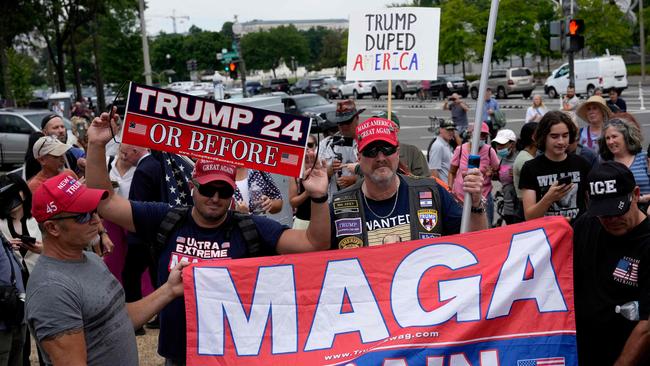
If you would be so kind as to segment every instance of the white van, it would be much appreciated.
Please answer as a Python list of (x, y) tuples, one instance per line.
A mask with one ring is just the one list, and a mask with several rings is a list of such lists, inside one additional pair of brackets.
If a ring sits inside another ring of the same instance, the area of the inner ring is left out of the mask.
[[(596, 87), (601, 87), (606, 93), (611, 89), (617, 89), (620, 93), (628, 87), (626, 66), (621, 56), (610, 55), (591, 59), (575, 60), (574, 64), (576, 95), (583, 95), (592, 96)], [(559, 68), (553, 71), (546, 81), (544, 88), (545, 93), (552, 98), (556, 98), (561, 94), (565, 94), (569, 83), (569, 67), (567, 62)]]

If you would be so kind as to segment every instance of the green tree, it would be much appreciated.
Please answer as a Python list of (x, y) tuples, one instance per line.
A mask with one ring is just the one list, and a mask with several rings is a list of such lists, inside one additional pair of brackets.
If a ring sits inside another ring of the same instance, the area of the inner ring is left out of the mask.
[(262, 31), (246, 34), (241, 41), (241, 45), (248, 68), (251, 69), (272, 70), (275, 78), (275, 70), (282, 62), (289, 63), (292, 57), (299, 63), (303, 63), (308, 60), (309, 52), (307, 41), (303, 35), (292, 25), (272, 28), (268, 31)]
[[(304, 38), (306, 39), (309, 51), (308, 56), (307, 63), (309, 69), (313, 69), (317, 68), (320, 60), (320, 56), (322, 52), (323, 44), (323, 40), (327, 34), (328, 34), (329, 30), (321, 26), (317, 27), (311, 28), (306, 31), (300, 31)], [(347, 35), (346, 40), (347, 42)]]
[(327, 68), (334, 67), (339, 68), (345, 65), (346, 61), (345, 57), (340, 57), (346, 55), (347, 51), (347, 46), (344, 50), (342, 46), (343, 42), (343, 32), (335, 30), (332, 30), (325, 35), (322, 41), (323, 46), (319, 60), (319, 64), (321, 68)]
[(465, 77), (465, 62), (471, 58), (472, 50), (477, 48), (481, 38), (474, 30), (474, 26), (471, 22), (474, 18), (478, 16), (478, 9), (472, 5), (467, 3), (463, 0), (447, 0), (442, 3), (439, 48), (439, 62), (444, 65), (462, 63), (463, 67), (463, 74)]
[(580, 9), (577, 15), (585, 21), (585, 32), (584, 34), (586, 46), (595, 54), (603, 54), (608, 50), (612, 53), (620, 53), (629, 48), (632, 44), (632, 35), (633, 27), (629, 24), (624, 15), (616, 5), (610, 2), (604, 2), (601, 0), (578, 0)]
[(9, 49), (7, 53), (8, 61), (8, 71), (11, 88), (12, 88), (11, 93), (13, 95), (18, 106), (26, 106), (32, 98), (32, 88), (30, 82), (32, 71), (36, 66), (35, 62), (28, 56), (17, 52), (13, 49)]

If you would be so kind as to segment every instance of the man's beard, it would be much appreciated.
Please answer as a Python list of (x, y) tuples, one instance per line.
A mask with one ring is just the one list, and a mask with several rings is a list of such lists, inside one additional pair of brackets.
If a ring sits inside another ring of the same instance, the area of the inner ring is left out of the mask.
[[(377, 168), (373, 170), (371, 174), (368, 175), (368, 179), (372, 181), (374, 184), (382, 186), (386, 186), (392, 182), (395, 176), (395, 172), (390, 166), (386, 165), (378, 167)], [(390, 169), (391, 170), (391, 174), (387, 175), (380, 175), (376, 173), (376, 170), (383, 167), (385, 167)]]

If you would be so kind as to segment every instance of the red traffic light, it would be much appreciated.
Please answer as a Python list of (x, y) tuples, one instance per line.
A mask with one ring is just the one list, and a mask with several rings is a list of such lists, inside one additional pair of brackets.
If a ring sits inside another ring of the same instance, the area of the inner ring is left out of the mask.
[(572, 19), (569, 21), (568, 30), (568, 35), (573, 36), (580, 35), (584, 30), (584, 20), (580, 19)]
[(229, 65), (229, 70), (232, 72), (236, 71), (236, 64), (233, 62), (232, 61)]

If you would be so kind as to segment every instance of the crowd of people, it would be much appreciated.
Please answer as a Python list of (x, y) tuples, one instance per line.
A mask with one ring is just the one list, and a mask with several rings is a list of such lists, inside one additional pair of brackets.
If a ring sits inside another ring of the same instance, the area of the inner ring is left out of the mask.
[[(570, 87), (558, 111), (548, 107), (535, 95), (520, 132), (504, 128), (504, 115), (488, 89), (481, 126), (467, 123), (468, 106), (459, 95), (452, 95), (443, 105), (452, 117), (441, 122), (426, 157), (418, 148), (400, 141), (400, 120), (396, 114), (381, 113), (362, 121), (354, 100), (338, 101), (335, 118), (336, 130), (320, 142), (316, 136), (308, 136), (302, 177), (289, 180), (288, 192), (280, 189), (270, 174), (221, 162), (196, 160), (119, 143), (120, 115), (104, 113), (79, 129), (84, 132), (78, 147), (67, 144), (65, 127), (57, 113), (43, 119), (41, 133), (33, 136), (24, 176), (13, 174), (0, 176), (0, 227), (4, 249), (0, 253), (0, 366), (28, 364), (30, 337), (36, 339), (40, 364), (134, 365), (138, 362), (135, 337), (146, 332), (144, 326), (159, 327), (158, 351), (168, 365), (185, 365), (186, 353), (185, 305), (182, 296), (182, 267), (193, 262), (375, 246), (460, 233), (463, 199), (471, 198), (470, 232), (547, 216), (564, 216), (574, 227), (575, 300), (579, 360), (584, 365), (642, 365), (650, 359), (649, 290), (646, 266), (650, 259), (650, 223), (647, 218), (650, 189), (647, 156), (640, 127), (618, 93), (610, 91), (610, 101), (596, 94), (582, 103)], [(296, 214), (291, 228), (265, 216), (280, 211), (286, 199)], [(479, 168), (469, 165), (473, 128), (480, 128)]]

